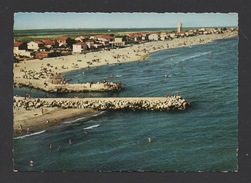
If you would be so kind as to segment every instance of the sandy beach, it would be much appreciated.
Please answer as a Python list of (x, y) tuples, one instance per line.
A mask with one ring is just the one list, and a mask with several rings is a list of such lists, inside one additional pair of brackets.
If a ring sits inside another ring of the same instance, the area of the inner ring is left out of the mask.
[[(147, 55), (165, 49), (169, 49), (208, 43), (218, 39), (223, 39), (237, 36), (237, 32), (227, 32), (229, 33), (221, 34), (201, 35), (192, 37), (173, 39), (174, 40), (150, 42), (125, 48), (114, 49), (96, 52), (92, 52), (85, 54), (72, 55), (52, 58), (44, 58), (43, 60), (35, 59), (14, 64), (14, 83), (27, 83), (27, 82), (42, 88), (45, 87), (45, 82), (47, 87), (52, 87), (56, 84), (59, 84), (62, 75), (67, 72), (80, 69), (112, 64), (118, 64), (136, 61), (144, 61), (147, 57)], [(23, 108), (13, 108), (14, 120), (14, 136), (19, 136), (25, 134), (39, 131), (50, 128), (72, 118), (89, 117), (100, 112), (92, 109), (68, 109), (50, 108), (40, 109), (42, 108), (26, 110)], [(29, 70), (39, 73), (46, 71), (46, 74), (41, 75), (44, 77), (32, 78), (23, 78)], [(103, 87), (97, 85), (97, 91)], [(22, 130), (19, 129), (21, 125)]]
[(87, 119), (91, 117), (96, 114), (100, 113), (100, 111), (96, 111), (92, 109), (72, 109), (52, 108), (36, 109), (26, 110), (23, 108), (13, 108), (14, 114), (14, 127), (13, 125), (14, 130), (13, 133), (14, 137), (32, 133), (40, 131), (51, 128), (57, 125), (70, 120), (74, 120), (83, 117)]

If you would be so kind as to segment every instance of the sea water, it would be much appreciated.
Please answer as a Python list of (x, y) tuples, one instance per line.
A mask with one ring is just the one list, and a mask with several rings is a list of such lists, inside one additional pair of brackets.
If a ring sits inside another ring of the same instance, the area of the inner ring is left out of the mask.
[[(237, 103), (238, 89), (238, 38), (219, 40), (208, 44), (160, 51), (150, 55), (146, 61), (105, 66), (66, 73), (65, 77), (72, 83), (83, 83), (92, 81), (96, 82), (104, 79), (113, 82), (122, 82), (125, 88), (120, 92), (90, 92), (77, 94), (81, 97), (147, 97), (173, 95), (178, 93), (191, 103), (191, 107), (184, 111), (165, 112), (151, 111), (108, 111), (88, 119), (83, 118), (73, 123), (65, 123), (43, 133), (36, 135), (14, 140), (14, 169), (21, 171), (153, 171), (157, 172), (184, 171), (237, 171), (238, 125), (238, 107)], [(34, 97), (72, 97), (76, 94), (47, 94), (38, 90), (26, 88), (16, 88), (13, 93), (18, 96), (28, 92)], [(30, 159), (34, 162), (32, 167), (29, 163)], [(50, 151), (49, 144), (54, 145)], [(151, 137), (151, 144), (147, 141)], [(72, 139), (72, 144), (67, 143)], [(56, 150), (60, 146), (60, 151)]]

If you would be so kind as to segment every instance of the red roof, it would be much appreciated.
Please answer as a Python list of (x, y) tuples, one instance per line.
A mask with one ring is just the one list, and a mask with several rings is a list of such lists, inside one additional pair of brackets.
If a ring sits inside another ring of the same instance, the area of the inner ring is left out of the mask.
[(42, 42), (46, 45), (54, 45), (55, 43), (55, 41), (53, 40), (48, 39), (46, 40), (42, 40)]
[(107, 35), (102, 35), (104, 36), (99, 36), (99, 38), (103, 38), (109, 40), (114, 38), (114, 37)]
[(22, 42), (14, 42), (14, 47), (18, 47), (24, 43)]
[(127, 35), (131, 38), (140, 37), (144, 36), (143, 33), (135, 33)]
[(39, 41), (35, 41), (35, 43), (40, 44), (45, 44), (43, 42)]
[(56, 39), (58, 40), (65, 41), (70, 37), (60, 37), (58, 38)]
[(73, 45), (85, 45), (85, 43), (83, 42), (78, 42)]

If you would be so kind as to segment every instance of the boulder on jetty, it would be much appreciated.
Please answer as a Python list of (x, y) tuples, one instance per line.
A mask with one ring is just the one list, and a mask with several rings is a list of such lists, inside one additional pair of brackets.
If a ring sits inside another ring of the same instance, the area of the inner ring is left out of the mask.
[(132, 111), (141, 110), (163, 111), (178, 110), (184, 110), (191, 104), (181, 97), (182, 96), (169, 96), (165, 98), (164, 97), (154, 98), (115, 98), (78, 98), (70, 99), (72, 98), (58, 99), (47, 99), (49, 98), (41, 99), (33, 99), (17, 97), (13, 100), (14, 104), (14, 107), (22, 107), (26, 109), (33, 108), (39, 108), (43, 107), (56, 108), (54, 107), (67, 109), (70, 108), (79, 108), (77, 109), (86, 108), (90, 108), (96, 110), (134, 110)]

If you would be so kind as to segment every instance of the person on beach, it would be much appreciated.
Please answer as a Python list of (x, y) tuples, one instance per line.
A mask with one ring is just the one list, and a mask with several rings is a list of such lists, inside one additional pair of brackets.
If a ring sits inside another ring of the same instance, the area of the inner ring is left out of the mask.
[(19, 125), (19, 132), (22, 132), (23, 128), (22, 129), (22, 125)]
[(90, 84), (90, 89), (93, 83), (93, 81), (91, 81)]

